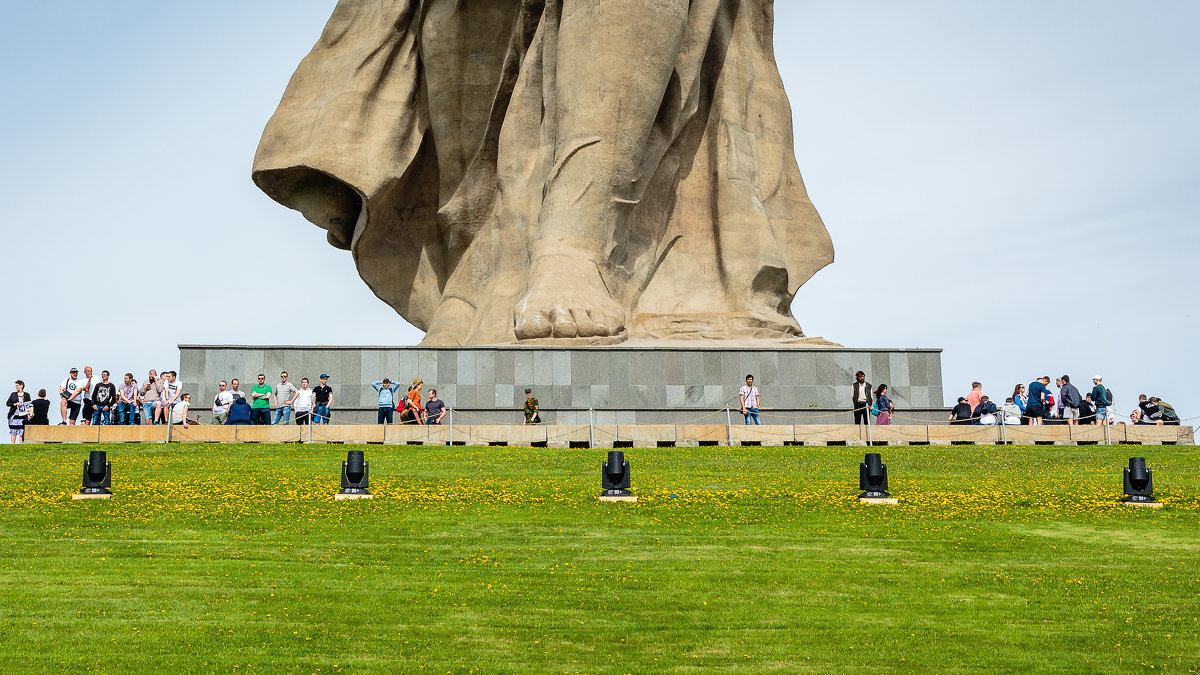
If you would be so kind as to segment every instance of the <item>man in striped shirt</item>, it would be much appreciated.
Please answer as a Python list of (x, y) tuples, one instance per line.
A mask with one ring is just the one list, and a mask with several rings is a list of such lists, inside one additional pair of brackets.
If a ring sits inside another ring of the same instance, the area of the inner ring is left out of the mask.
[(746, 383), (739, 391), (739, 395), (741, 406), (741, 411), (744, 416), (746, 425), (752, 424), (757, 425), (761, 425), (759, 414), (760, 398), (758, 389), (754, 385), (754, 379), (753, 375), (746, 375)]

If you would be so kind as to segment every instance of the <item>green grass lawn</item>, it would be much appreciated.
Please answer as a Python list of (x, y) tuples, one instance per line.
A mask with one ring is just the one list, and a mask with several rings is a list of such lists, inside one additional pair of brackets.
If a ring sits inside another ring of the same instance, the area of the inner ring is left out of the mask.
[[(898, 506), (860, 506), (855, 500), (861, 447), (628, 449), (637, 504), (599, 504), (601, 450), (368, 446), (374, 501), (334, 502), (338, 469), (349, 445), (108, 445), (115, 496), (109, 501), (72, 502), (90, 445), (33, 445), (0, 449), (0, 598), (0, 671), (537, 672), (590, 673), (727, 671), (766, 672), (1200, 671), (1200, 464), (1195, 447), (881, 447)], [(1120, 506), (1121, 469), (1133, 455), (1145, 456), (1154, 472), (1160, 511)]]

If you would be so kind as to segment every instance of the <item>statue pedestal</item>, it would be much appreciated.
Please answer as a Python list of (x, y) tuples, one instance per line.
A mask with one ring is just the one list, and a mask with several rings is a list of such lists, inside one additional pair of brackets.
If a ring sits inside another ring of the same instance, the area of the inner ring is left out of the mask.
[(378, 398), (370, 383), (385, 377), (401, 382), (400, 396), (416, 377), (424, 380), (423, 400), (432, 387), (453, 411), (455, 424), (521, 424), (525, 388), (538, 399), (544, 424), (603, 425), (657, 424), (743, 425), (737, 392), (751, 373), (762, 396), (760, 418), (763, 425), (851, 424), (851, 386), (856, 370), (863, 370), (873, 385), (888, 384), (898, 424), (945, 421), (939, 349), (860, 349), (758, 341), (624, 345), (603, 347), (519, 346), (454, 347), (181, 345), (180, 371), (185, 391), (193, 395), (195, 417), (206, 424), (218, 381), (239, 378), (247, 393), (261, 372), (274, 387), (285, 369), (296, 387), (305, 376), (315, 388), (320, 374), (328, 372), (333, 393), (333, 424), (375, 424)]

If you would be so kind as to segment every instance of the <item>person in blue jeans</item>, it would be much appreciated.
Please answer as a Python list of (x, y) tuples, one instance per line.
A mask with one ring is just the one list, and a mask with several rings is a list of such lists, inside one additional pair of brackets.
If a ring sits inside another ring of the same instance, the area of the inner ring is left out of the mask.
[(273, 419), (272, 424), (288, 424), (292, 411), (292, 407), (297, 395), (298, 389), (288, 381), (289, 374), (285, 371), (280, 374), (281, 382), (275, 389), (273, 394), (277, 404)]
[(1094, 386), (1091, 392), (1091, 398), (1096, 407), (1096, 413), (1095, 424), (1100, 425), (1108, 425), (1108, 408), (1112, 403), (1109, 399), (1109, 393), (1106, 387), (1102, 383), (1102, 379), (1100, 375), (1094, 375), (1093, 380)]
[(392, 423), (395, 404), (395, 399), (394, 395), (400, 384), (399, 382), (393, 383), (387, 377), (380, 381), (375, 381), (371, 383), (373, 388), (378, 392), (378, 409), (377, 424)]
[(117, 406), (117, 411), (118, 423), (124, 425), (133, 425), (135, 422), (135, 415), (137, 407), (137, 402), (138, 386), (131, 373), (125, 373), (122, 384), (118, 389), (119, 396)]
[(744, 416), (746, 426), (752, 424), (757, 425), (761, 425), (759, 413), (760, 398), (758, 389), (754, 385), (754, 379), (753, 375), (746, 375), (746, 383), (739, 391), (739, 398), (741, 406), (741, 411)]

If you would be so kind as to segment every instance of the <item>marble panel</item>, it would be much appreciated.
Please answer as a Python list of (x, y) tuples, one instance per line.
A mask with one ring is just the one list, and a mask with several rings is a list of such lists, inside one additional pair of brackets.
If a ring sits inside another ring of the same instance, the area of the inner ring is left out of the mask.
[(886, 382), (890, 385), (898, 387), (906, 387), (910, 386), (910, 374), (909, 369), (910, 355), (906, 353), (891, 353), (888, 355), (890, 364), (890, 380)]
[(552, 384), (558, 386), (566, 386), (572, 383), (571, 375), (572, 355), (571, 351), (561, 350), (556, 350), (551, 352)]
[(495, 385), (497, 382), (495, 371), (495, 363), (494, 352), (490, 351), (480, 350), (475, 353), (475, 385)]
[(617, 405), (623, 405), (613, 401), (610, 392), (610, 385), (602, 384), (594, 384), (590, 386), (591, 390), (590, 397), (592, 407), (597, 408), (611, 408)]
[(476, 352), (473, 350), (463, 350), (458, 352), (457, 357), (457, 378), (456, 383), (460, 385), (476, 385)]
[(533, 352), (533, 384), (540, 387), (553, 384), (554, 380), (554, 367), (553, 358), (550, 352), (546, 350), (538, 350)]
[(422, 349), (417, 351), (417, 361), (416, 376), (421, 378), (428, 384), (433, 383), (437, 383), (439, 374), (438, 369), (439, 356), (440, 351), (431, 349)]

